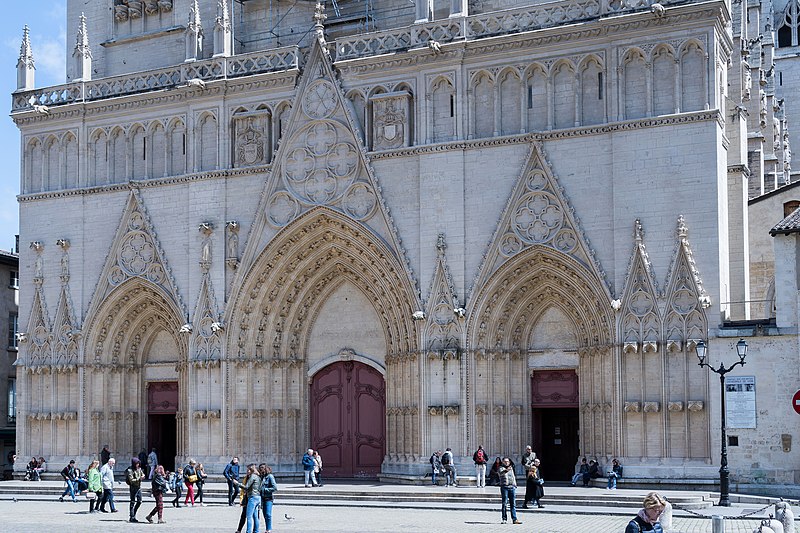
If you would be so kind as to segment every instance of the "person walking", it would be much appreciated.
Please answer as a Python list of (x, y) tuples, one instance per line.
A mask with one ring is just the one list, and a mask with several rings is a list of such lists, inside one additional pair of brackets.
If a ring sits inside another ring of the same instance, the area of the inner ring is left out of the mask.
[(430, 459), (430, 463), (432, 468), (432, 486), (438, 486), (438, 477), (439, 473), (443, 471), (443, 466), (441, 462), (441, 452), (441, 450), (434, 451)]
[(322, 486), (322, 478), (321, 476), (322, 472), (323, 462), (318, 450), (314, 450), (313, 457), (315, 464), (314, 473), (318, 488)]
[(500, 477), (500, 487), (502, 506), (501, 512), (502, 520), (502, 524), (506, 524), (508, 515), (506, 507), (509, 505), (513, 524), (522, 524), (517, 518), (515, 497), (517, 485), (513, 467), (510, 458), (506, 457), (502, 461), (501, 466), (498, 472)]
[(158, 461), (157, 452), (156, 448), (152, 448), (148, 456), (149, 475), (148, 478), (153, 481), (156, 469), (158, 465)]
[(175, 499), (171, 502), (174, 507), (179, 508), (181, 507), (180, 502), (180, 498), (182, 494), (183, 484), (183, 476), (182, 472), (176, 471), (171, 474), (170, 480), (170, 487), (175, 494)]
[(153, 496), (155, 500), (155, 506), (151, 512), (146, 517), (147, 522), (153, 523), (153, 517), (157, 515), (159, 524), (167, 523), (163, 519), (163, 495), (169, 490), (169, 486), (163, 466), (157, 465), (155, 468), (155, 474), (152, 480), (151, 487)]
[(639, 510), (638, 514), (628, 524), (624, 533), (640, 533), (648, 531), (655, 533), (663, 533), (663, 529), (661, 525), (658, 521), (666, 506), (667, 502), (661, 495), (656, 492), (650, 492), (645, 497), (643, 501), (643, 508)]
[(115, 459), (111, 456), (105, 465), (100, 469), (100, 473), (103, 492), (100, 508), (100, 512), (108, 512), (105, 508), (106, 504), (109, 505), (111, 513), (116, 513), (117, 511), (115, 507), (113, 487), (114, 483), (114, 474), (113, 469), (115, 465)]
[(239, 461), (238, 457), (234, 456), (224, 470), (223, 475), (226, 480), (228, 487), (228, 505), (233, 506), (238, 491), (239, 471)]
[(304, 473), (304, 487), (307, 488), (311, 486), (317, 486), (316, 480), (314, 475), (314, 471), (316, 464), (313, 457), (313, 449), (309, 448), (302, 458), (302, 462)]
[(196, 471), (197, 475), (197, 480), (196, 484), (197, 490), (196, 498), (200, 505), (205, 507), (206, 505), (203, 500), (203, 491), (204, 485), (208, 476), (205, 471), (203, 464), (202, 463), (197, 465)]
[(617, 480), (622, 477), (623, 468), (617, 458), (612, 459), (612, 466), (608, 473), (608, 479), (607, 490), (616, 490), (617, 486)]
[(141, 466), (141, 462), (139, 458), (132, 458), (130, 467), (125, 470), (125, 481), (129, 487), (130, 497), (129, 522), (135, 523), (139, 521), (136, 518), (136, 514), (142, 503), (141, 483), (146, 477), (144, 472)]
[(195, 483), (197, 482), (198, 478), (196, 470), (196, 462), (194, 459), (190, 459), (187, 465), (183, 469), (183, 478), (187, 491), (184, 501), (184, 506), (191, 500), (191, 506), (195, 506)]
[(78, 474), (76, 469), (74, 460), (70, 460), (69, 463), (60, 473), (65, 482), (66, 486), (65, 490), (59, 498), (59, 501), (63, 502), (66, 495), (69, 494), (73, 502), (76, 503), (77, 501), (75, 493)]
[(259, 510), (261, 499), (261, 480), (257, 472), (257, 468), (255, 464), (249, 464), (247, 471), (247, 475), (244, 481), (244, 485), (247, 501), (246, 521), (247, 525), (246, 533), (258, 533), (260, 528), (259, 515)]
[(87, 498), (89, 498), (89, 513), (95, 513), (99, 511), (103, 490), (100, 471), (99, 470), (100, 462), (97, 460), (93, 460), (87, 470), (87, 475), (88, 487)]
[(526, 476), (526, 493), (523, 508), (528, 508), (529, 503), (536, 504), (538, 508), (544, 508), (544, 506), (539, 502), (544, 495), (544, 490), (543, 488), (544, 482), (540, 472), (540, 462), (538, 458), (534, 460), (532, 465)]
[(476, 451), (473, 455), (473, 461), (475, 465), (476, 475), (476, 485), (479, 489), (485, 487), (486, 481), (487, 455), (481, 445), (479, 445)]
[(533, 462), (536, 458), (536, 453), (532, 449), (531, 445), (527, 445), (525, 451), (522, 455), (522, 464), (525, 470), (526, 476), (533, 464)]
[(267, 533), (272, 532), (272, 514), (274, 494), (277, 490), (277, 484), (271, 469), (268, 465), (262, 463), (259, 467), (259, 473), (261, 477), (261, 506)]
[(445, 451), (442, 455), (441, 460), (445, 473), (446, 486), (451, 486), (458, 487), (457, 478), (457, 471), (454, 462), (454, 457), (451, 448), (447, 447)]

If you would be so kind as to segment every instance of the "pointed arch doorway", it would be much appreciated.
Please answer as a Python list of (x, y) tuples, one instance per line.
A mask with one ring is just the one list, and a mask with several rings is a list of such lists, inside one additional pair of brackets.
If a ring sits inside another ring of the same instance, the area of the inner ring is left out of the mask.
[(358, 361), (339, 361), (324, 367), (313, 376), (310, 389), (311, 433), (311, 447), (319, 452), (323, 459), (325, 478), (376, 478), (380, 472), (385, 450), (385, 379), (378, 370)]

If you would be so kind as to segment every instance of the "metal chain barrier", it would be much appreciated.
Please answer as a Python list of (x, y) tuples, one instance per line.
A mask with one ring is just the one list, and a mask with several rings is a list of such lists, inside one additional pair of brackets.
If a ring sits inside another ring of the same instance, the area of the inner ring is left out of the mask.
[[(746, 518), (760, 513), (771, 507), (777, 503), (782, 501), (792, 505), (800, 505), (800, 502), (781, 498), (781, 499), (772, 501), (759, 509), (743, 514), (727, 517), (728, 518)], [(704, 518), (711, 518), (711, 515), (702, 514), (689, 509), (683, 508), (675, 504), (672, 505), (673, 510), (680, 510), (694, 516)]]

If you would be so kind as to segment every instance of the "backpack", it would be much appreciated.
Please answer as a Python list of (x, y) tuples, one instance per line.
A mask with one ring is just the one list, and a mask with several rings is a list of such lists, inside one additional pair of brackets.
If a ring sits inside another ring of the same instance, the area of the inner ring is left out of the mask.
[(480, 464), (484, 464), (486, 461), (486, 457), (484, 451), (481, 449), (476, 452), (477, 462)]
[(441, 461), (442, 465), (450, 465), (451, 460), (450, 459), (450, 453), (446, 453), (442, 455)]

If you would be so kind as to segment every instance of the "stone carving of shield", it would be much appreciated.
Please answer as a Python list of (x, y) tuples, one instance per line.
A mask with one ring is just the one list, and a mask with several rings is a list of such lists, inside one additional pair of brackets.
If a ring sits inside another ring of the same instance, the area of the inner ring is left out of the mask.
[(389, 125), (385, 125), (383, 130), (383, 134), (386, 139), (390, 141), (394, 140), (398, 133), (398, 127), (394, 124)]

